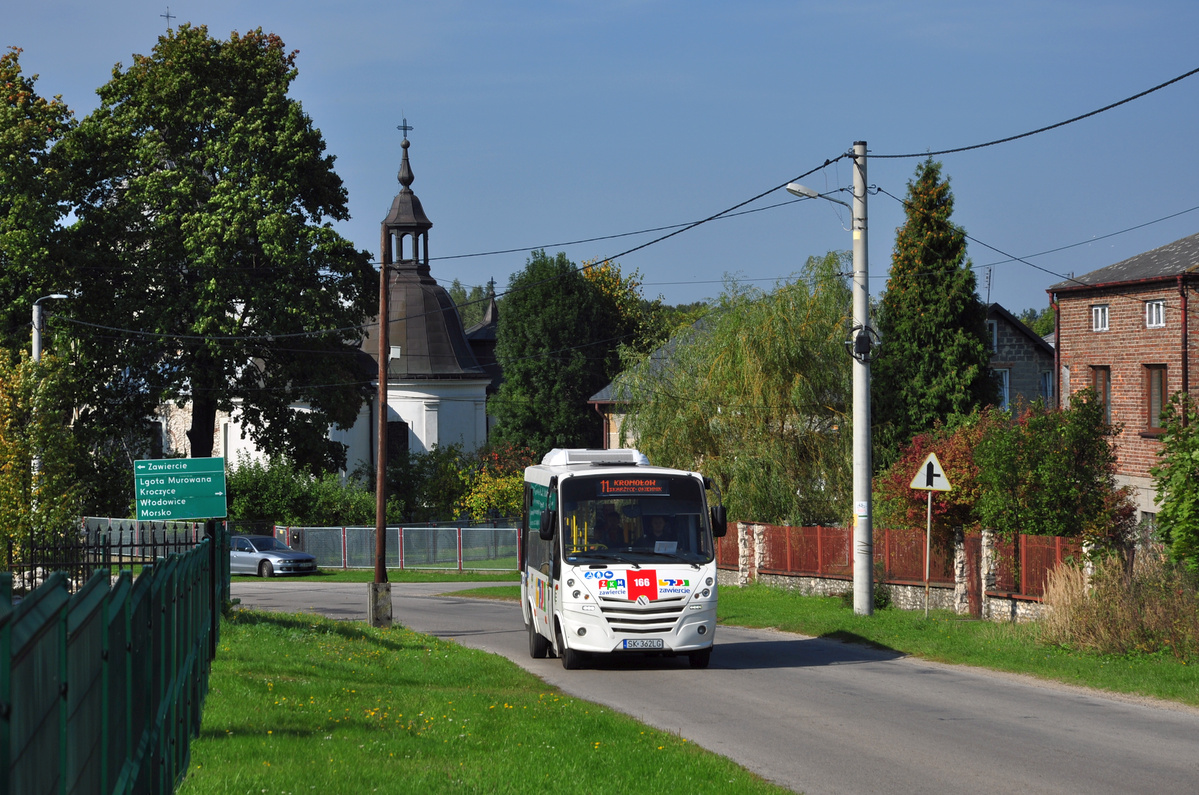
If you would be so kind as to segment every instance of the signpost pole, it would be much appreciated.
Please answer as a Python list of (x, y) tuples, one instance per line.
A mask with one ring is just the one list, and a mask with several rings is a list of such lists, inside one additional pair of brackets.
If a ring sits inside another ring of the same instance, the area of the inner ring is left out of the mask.
[(926, 544), (924, 566), (925, 602), (925, 618), (928, 619), (930, 587), (929, 585), (930, 575), (931, 535), (931, 520), (932, 490), (928, 490), (927, 496)]

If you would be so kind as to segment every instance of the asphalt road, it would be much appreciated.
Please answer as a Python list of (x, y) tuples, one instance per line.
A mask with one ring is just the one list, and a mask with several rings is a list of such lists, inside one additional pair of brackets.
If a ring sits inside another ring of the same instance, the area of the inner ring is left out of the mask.
[[(392, 584), (395, 619), (409, 628), (505, 656), (570, 695), (610, 706), (655, 727), (677, 733), (785, 787), (810, 793), (912, 793), (986, 791), (1045, 793), (1199, 793), (1199, 710), (1148, 703), (969, 668), (928, 663), (851, 645), (774, 631), (720, 626), (710, 669), (691, 670), (684, 659), (630, 657), (601, 661), (584, 670), (564, 671), (557, 660), (531, 660), (519, 605), (441, 595), (454, 584)], [(319, 613), (346, 620), (366, 620), (367, 587), (363, 584), (320, 584), (309, 582), (234, 582), (233, 593), (248, 608)]]

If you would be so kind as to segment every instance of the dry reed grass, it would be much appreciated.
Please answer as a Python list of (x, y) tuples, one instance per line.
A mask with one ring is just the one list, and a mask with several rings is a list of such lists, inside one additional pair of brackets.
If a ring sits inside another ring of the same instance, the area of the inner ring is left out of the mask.
[(1041, 637), (1047, 642), (1070, 648), (1089, 650), (1104, 654), (1150, 654), (1167, 653), (1186, 661), (1199, 659), (1199, 597), (1194, 576), (1181, 567), (1171, 563), (1160, 550), (1139, 551), (1130, 570), (1122, 558), (1113, 557), (1098, 561), (1089, 582), (1081, 567), (1070, 565), (1057, 567), (1049, 573), (1044, 599), (1048, 612), (1041, 626)]

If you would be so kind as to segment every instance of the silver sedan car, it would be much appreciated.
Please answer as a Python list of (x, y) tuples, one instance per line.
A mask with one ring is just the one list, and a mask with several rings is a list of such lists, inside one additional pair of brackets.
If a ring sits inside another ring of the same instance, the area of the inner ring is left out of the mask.
[(276, 574), (303, 574), (317, 572), (317, 564), (314, 556), (307, 553), (295, 551), (282, 542), (271, 536), (242, 536), (236, 535), (230, 537), (230, 574), (256, 574), (263, 577), (270, 577)]

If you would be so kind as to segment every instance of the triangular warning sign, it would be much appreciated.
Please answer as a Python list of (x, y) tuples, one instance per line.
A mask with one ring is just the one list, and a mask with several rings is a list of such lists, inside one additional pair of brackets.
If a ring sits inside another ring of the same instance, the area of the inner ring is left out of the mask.
[(950, 491), (952, 487), (935, 453), (930, 453), (921, 465), (910, 485), (911, 489), (931, 491)]

